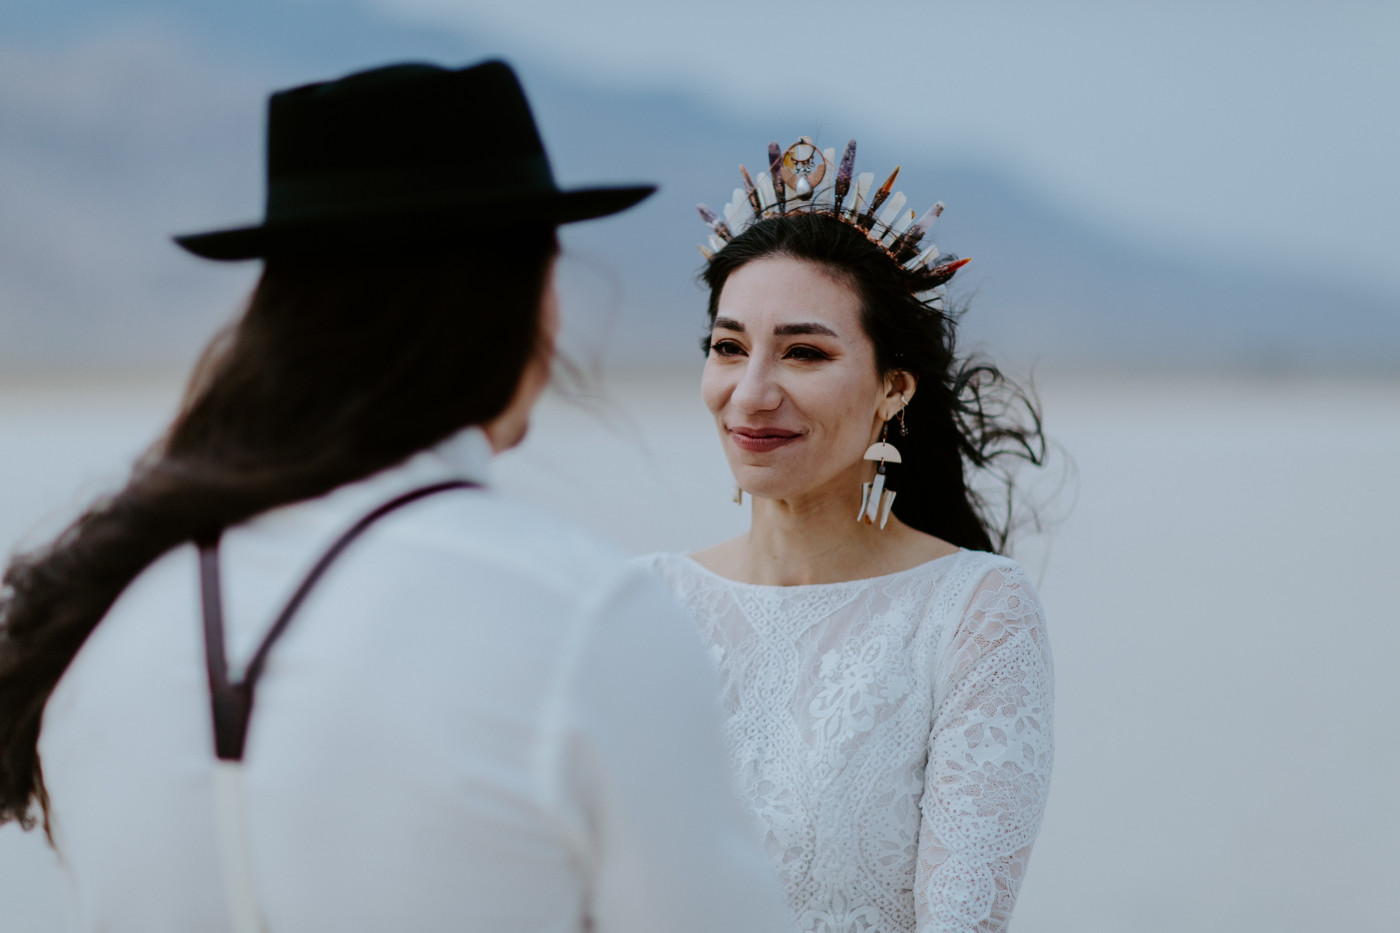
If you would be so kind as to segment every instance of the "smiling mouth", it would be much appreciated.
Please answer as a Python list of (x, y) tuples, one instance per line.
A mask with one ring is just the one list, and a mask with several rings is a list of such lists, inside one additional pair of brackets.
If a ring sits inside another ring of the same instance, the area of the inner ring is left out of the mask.
[(796, 432), (772, 428), (734, 428), (729, 430), (729, 435), (737, 447), (748, 452), (768, 452), (800, 439), (802, 435)]

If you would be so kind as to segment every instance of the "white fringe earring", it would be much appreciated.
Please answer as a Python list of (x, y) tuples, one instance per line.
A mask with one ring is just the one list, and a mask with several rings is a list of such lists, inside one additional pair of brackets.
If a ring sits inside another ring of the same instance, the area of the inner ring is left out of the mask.
[(881, 430), (880, 441), (868, 447), (863, 459), (877, 461), (877, 471), (873, 482), (862, 484), (862, 502), (856, 521), (878, 525), (881, 530), (886, 526), (896, 493), (886, 487), (886, 463), (899, 463), (903, 461), (898, 450), (886, 440), (888, 429), (888, 420)]

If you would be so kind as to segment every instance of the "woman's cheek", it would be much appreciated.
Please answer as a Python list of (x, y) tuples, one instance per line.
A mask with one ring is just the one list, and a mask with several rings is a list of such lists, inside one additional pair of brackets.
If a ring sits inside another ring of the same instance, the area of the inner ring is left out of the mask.
[(711, 359), (707, 362), (703, 371), (700, 388), (702, 401), (711, 412), (717, 415), (722, 409), (728, 394), (725, 390), (724, 385), (725, 380), (723, 374)]

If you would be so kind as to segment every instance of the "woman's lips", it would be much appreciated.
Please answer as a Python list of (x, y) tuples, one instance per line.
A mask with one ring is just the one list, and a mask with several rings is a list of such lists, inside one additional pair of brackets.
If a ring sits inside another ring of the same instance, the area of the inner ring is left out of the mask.
[(739, 449), (750, 452), (770, 452), (801, 438), (801, 433), (771, 428), (745, 428), (729, 428), (729, 435)]

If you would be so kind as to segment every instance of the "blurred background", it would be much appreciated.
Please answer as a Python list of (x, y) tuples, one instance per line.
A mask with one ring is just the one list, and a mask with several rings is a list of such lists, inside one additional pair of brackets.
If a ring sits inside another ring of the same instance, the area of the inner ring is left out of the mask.
[[(631, 552), (694, 549), (745, 528), (708, 416), (697, 399), (703, 311), (696, 201), (723, 206), (746, 166), (762, 166), (768, 141), (860, 142), (856, 167), (882, 176), (897, 164), (913, 209), (946, 201), (937, 243), (974, 261), (955, 280), (954, 297), (967, 304), (963, 343), (1036, 385), (1057, 450), (1049, 470), (1024, 482), (1040, 517), (1014, 544), (1048, 603), (1059, 678), (1058, 762), (1050, 808), (1013, 928), (1044, 931), (1393, 930), (1391, 881), (1400, 871), (1400, 747), (1396, 742), (1400, 476), (1400, 10), (1394, 2), (963, 3), (724, 0), (679, 5), (639, 0), (250, 0), (218, 4), (176, 0), (0, 0), (0, 546), (39, 545), (91, 497), (113, 487), (174, 411), (189, 363), (252, 286), (257, 265), (202, 263), (173, 247), (168, 235), (254, 221), (261, 213), (264, 100), (271, 90), (402, 58), (457, 64), (502, 55), (521, 71), (561, 184), (655, 180), (663, 190), (636, 211), (567, 229), (562, 269), (568, 353), (590, 377), (587, 387), (549, 397), (526, 444), (498, 461), (499, 486), (562, 511)], [(63, 929), (61, 869), (40, 835), (0, 828), (0, 912), (6, 932)]]

